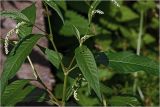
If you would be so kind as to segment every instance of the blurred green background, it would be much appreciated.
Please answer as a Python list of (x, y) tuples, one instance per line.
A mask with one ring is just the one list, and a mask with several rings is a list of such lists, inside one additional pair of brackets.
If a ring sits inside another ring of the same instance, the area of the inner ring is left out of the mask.
[[(158, 11), (160, 7), (157, 1), (152, 0), (128, 1), (122, 0), (117, 1), (121, 7), (117, 7), (113, 2), (109, 1), (102, 1), (97, 8), (101, 10), (105, 13), (103, 15), (97, 14), (93, 17), (93, 22), (90, 30), (92, 34), (97, 35), (87, 40), (85, 44), (88, 45), (93, 52), (100, 51), (114, 51), (118, 52), (123, 51), (130, 51), (136, 54), (138, 33), (139, 35), (140, 17), (141, 11), (143, 11), (143, 27), (142, 32), (141, 51), (140, 55), (146, 56), (154, 60), (159, 61), (158, 52), (159, 47), (158, 42), (159, 38), (158, 36), (159, 20), (159, 16)], [(139, 105), (148, 106), (152, 106), (159, 105), (159, 77), (144, 73), (143, 71), (138, 72), (137, 81), (138, 89), (135, 94), (133, 91), (133, 86), (135, 78), (133, 73), (127, 73), (125, 74), (116, 72), (108, 67), (101, 65), (98, 66), (99, 72), (99, 77), (102, 83), (101, 86), (101, 90), (105, 99), (107, 104), (113, 106), (122, 106), (126, 105), (131, 106)], [(64, 2), (58, 1), (57, 2), (65, 18), (64, 26), (56, 12), (51, 9), (53, 14), (51, 19), (53, 26), (53, 31), (55, 35), (55, 41), (57, 45), (59, 50), (67, 57), (73, 56), (73, 51), (78, 45), (78, 41), (77, 41), (72, 28), (72, 25), (75, 25), (81, 33), (81, 36), (84, 36), (88, 25), (87, 18), (89, 7), (92, 1), (68, 1)], [(73, 103), (84, 106), (86, 105), (90, 106), (97, 105), (101, 105), (99, 101), (96, 97), (91, 91), (92, 95), (91, 97), (88, 91), (88, 87), (83, 87), (78, 90), (78, 98), (82, 100), (78, 101), (75, 101), (74, 98), (70, 98), (68, 104)], [(58, 78), (61, 78), (56, 86), (54, 91), (57, 97), (61, 96), (62, 78), (63, 78), (61, 73), (57, 72)], [(72, 85), (72, 77), (70, 81), (68, 85)], [(76, 74), (69, 75), (74, 78)]]

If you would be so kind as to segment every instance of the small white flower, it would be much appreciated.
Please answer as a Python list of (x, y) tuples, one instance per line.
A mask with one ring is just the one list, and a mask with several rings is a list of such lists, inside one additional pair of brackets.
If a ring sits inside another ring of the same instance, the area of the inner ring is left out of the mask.
[(8, 48), (8, 43), (9, 45), (8, 41), (9, 43), (9, 37), (14, 33), (15, 29), (11, 29), (7, 34), (5, 38), (4, 49), (5, 47), (5, 53), (8, 54), (9, 53)]
[(77, 90), (74, 90), (74, 95), (73, 93), (75, 100), (79, 101), (78, 97), (77, 96)]
[(98, 9), (96, 10), (95, 11), (94, 9), (93, 14), (97, 14), (95, 13), (100, 14), (104, 14), (104, 12)]
[(5, 38), (4, 49), (5, 47), (5, 53), (8, 54), (9, 53), (8, 48), (8, 46), (9, 42), (8, 44), (9, 40), (9, 38), (15, 31), (17, 35), (19, 32), (19, 27), (27, 23), (25, 22), (21, 21), (23, 22), (18, 23), (15, 28), (11, 29), (7, 34)]
[(26, 24), (26, 23), (22, 21), (23, 22), (18, 23), (15, 28), (16, 30), (15, 31), (17, 35), (19, 32), (19, 27), (25, 24)]
[(15, 28), (17, 29), (21, 26), (25, 24), (25, 22), (21, 21), (23, 22), (18, 23)]
[(111, 0), (117, 7), (121, 7), (120, 6), (117, 2), (116, 0)]
[(19, 34), (19, 29), (17, 29), (15, 30), (16, 34)]
[(83, 78), (81, 79), (84, 81), (87, 79)]

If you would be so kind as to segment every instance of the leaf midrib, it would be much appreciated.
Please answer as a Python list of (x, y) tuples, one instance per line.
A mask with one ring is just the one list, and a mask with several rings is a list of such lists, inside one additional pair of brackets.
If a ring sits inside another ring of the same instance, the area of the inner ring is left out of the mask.
[(145, 66), (143, 66), (139, 64), (126, 62), (127, 61), (120, 61), (112, 60), (108, 60), (110, 61), (118, 63), (122, 63), (127, 64), (135, 65), (143, 67), (146, 67), (152, 69), (157, 70), (157, 69), (150, 67), (143, 65)]
[[(21, 51), (20, 55), (17, 55), (19, 56), (15, 59), (14, 64), (12, 64), (12, 66), (9, 71), (11, 71), (7, 73), (10, 73), (16, 63), (15, 62), (17, 62), (17, 61), (22, 55), (24, 51)], [(26, 47), (25, 49), (24, 47), (24, 50), (28, 51), (28, 48), (30, 48), (30, 44), (29, 43)], [(7, 79), (10, 79), (8, 78), (9, 76), (8, 75), (10, 74), (7, 74)]]
[[(96, 80), (93, 78), (93, 75), (92, 72), (91, 72), (92, 70), (90, 69), (90, 67), (88, 67), (88, 63), (87, 63), (87, 60), (88, 58), (86, 58), (86, 56), (83, 54), (83, 57), (82, 57), (84, 60), (83, 60), (86, 63), (82, 65), (86, 66), (87, 69), (87, 73), (89, 71), (90, 74), (92, 74), (92, 76), (90, 76), (92, 78), (92, 80)], [(94, 90), (96, 90), (95, 92), (96, 92), (97, 94), (99, 94), (99, 92), (97, 93), (97, 89), (95, 89), (93, 88)], [(94, 85), (95, 87), (98, 87), (92, 83), (91, 84)], [(89, 50), (87, 50), (88, 52)], [(87, 55), (88, 56), (88, 55)], [(85, 73), (84, 74), (85, 74)], [(87, 79), (87, 78), (86, 78)], [(98, 96), (99, 96), (99, 95)]]

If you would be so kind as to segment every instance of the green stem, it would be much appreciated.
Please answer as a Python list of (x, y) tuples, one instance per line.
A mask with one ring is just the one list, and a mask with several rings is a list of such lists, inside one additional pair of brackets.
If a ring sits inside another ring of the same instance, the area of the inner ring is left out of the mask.
[(67, 71), (68, 74), (78, 66), (76, 65), (72, 67), (72, 68)]
[(68, 67), (68, 69), (70, 69), (75, 59), (75, 56), (74, 56), (71, 61)]
[(49, 27), (50, 34), (49, 39), (51, 42), (53, 47), (57, 54), (59, 59), (61, 62), (62, 63), (60, 63), (63, 71), (65, 71), (64, 68), (65, 68), (62, 62), (62, 60), (58, 51), (54, 42), (53, 38), (53, 34), (50, 20), (50, 17), (48, 13), (49, 13), (48, 6), (44, 3), (47, 13), (47, 15)]
[(56, 98), (48, 88), (41, 79), (38, 74), (38, 73), (35, 68), (29, 56), (27, 56), (28, 59), (30, 64), (33, 71), (33, 73), (36, 78), (36, 80), (40, 82), (48, 93), (50, 97), (50, 98), (54, 100), (53, 102), (57, 102), (54, 104), (59, 105), (59, 102)]
[[(140, 55), (141, 43), (142, 36), (143, 32), (143, 18), (144, 20), (143, 16), (144, 18), (143, 11), (141, 11), (140, 15), (140, 19), (139, 32), (137, 42), (137, 53), (136, 51), (137, 55)], [(137, 87), (138, 79), (137, 80), (138, 73), (136, 72), (135, 71), (134, 76), (135, 78), (133, 88), (133, 93), (136, 94), (136, 90), (138, 86)]]
[(107, 107), (106, 100), (103, 94), (102, 95), (103, 103), (103, 107)]
[[(47, 14), (48, 21), (50, 34), (49, 36), (49, 40), (50, 40), (53, 46), (53, 47), (57, 54), (60, 61), (61, 61), (60, 65), (61, 64), (62, 69), (64, 73), (64, 78), (63, 91), (62, 102), (62, 106), (65, 106), (65, 101), (66, 93), (67, 79), (68, 74), (67, 71), (64, 66), (62, 62), (62, 60), (58, 51), (54, 42), (53, 37), (53, 33), (52, 32), (50, 19), (49, 14)], [(44, 3), (47, 13), (48, 13), (49, 13), (47, 5)]]
[(141, 11), (140, 16), (140, 22), (139, 31), (137, 43), (137, 55), (140, 55), (141, 43), (142, 36), (143, 30), (143, 21), (144, 17), (143, 19), (144, 14), (143, 16), (143, 11)]
[(38, 74), (37, 74), (34, 66), (29, 56), (27, 56), (27, 58), (31, 66), (33, 73), (34, 77), (35, 75), (36, 81), (38, 77)]
[(63, 93), (62, 102), (62, 106), (65, 106), (65, 102), (66, 92), (67, 80), (68, 73), (65, 73), (64, 76), (64, 80), (63, 89)]
[(35, 27), (47, 35), (48, 35), (45, 31), (34, 24), (33, 24)]

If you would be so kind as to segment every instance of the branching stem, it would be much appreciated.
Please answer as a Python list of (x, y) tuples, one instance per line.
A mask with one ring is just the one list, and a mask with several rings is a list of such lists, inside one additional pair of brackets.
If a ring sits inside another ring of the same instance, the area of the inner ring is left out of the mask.
[(62, 60), (58, 51), (54, 42), (53, 38), (53, 34), (50, 20), (50, 17), (48, 13), (49, 13), (48, 6), (44, 3), (47, 13), (48, 22), (49, 26), (50, 35), (49, 36), (49, 40), (50, 40), (53, 47), (57, 54), (59, 59), (61, 62), (61, 64), (60, 62), (63, 72), (65, 72), (64, 68), (65, 70), (65, 68), (62, 62)]
[[(139, 32), (137, 42), (137, 53), (136, 51), (137, 55), (140, 55), (141, 44), (143, 31), (143, 23), (144, 17), (144, 13), (141, 9), (140, 15), (140, 19)], [(143, 102), (144, 99), (144, 96), (142, 92), (140, 87), (137, 85), (138, 81), (137, 76), (138, 76), (138, 72), (135, 72), (134, 75), (135, 79), (134, 80), (133, 89), (133, 93), (136, 94), (136, 90), (138, 89), (138, 91)]]
[(30, 64), (33, 71), (33, 73), (36, 78), (36, 80), (40, 82), (48, 93), (50, 97), (50, 98), (54, 100), (53, 102), (57, 102), (54, 104), (59, 105), (59, 102), (57, 98), (56, 100), (56, 98), (52, 93), (41, 79), (38, 74), (38, 73), (35, 68), (29, 56), (27, 56), (28, 59)]

